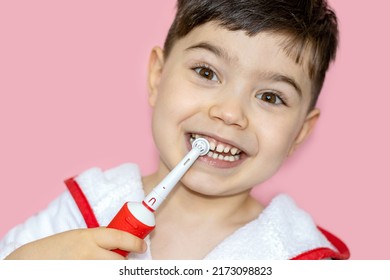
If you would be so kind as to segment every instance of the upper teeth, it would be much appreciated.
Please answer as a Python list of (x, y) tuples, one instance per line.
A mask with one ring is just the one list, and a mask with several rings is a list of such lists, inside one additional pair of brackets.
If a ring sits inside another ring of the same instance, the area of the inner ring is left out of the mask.
[[(224, 143), (217, 143), (217, 141), (209, 138), (210, 148), (210, 152), (209, 150), (208, 156), (212, 157), (215, 159), (219, 158), (217, 159), (228, 161), (234, 161), (239, 159), (240, 157), (241, 150), (237, 148)], [(196, 134), (192, 134), (190, 140), (191, 142), (198, 138), (203, 136)], [(222, 152), (226, 154), (230, 153), (232, 155), (221, 155)]]

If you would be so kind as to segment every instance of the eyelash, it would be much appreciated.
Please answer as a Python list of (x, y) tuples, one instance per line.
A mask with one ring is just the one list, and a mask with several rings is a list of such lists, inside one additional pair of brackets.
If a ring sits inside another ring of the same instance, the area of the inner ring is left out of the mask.
[[(212, 67), (206, 64), (198, 64), (191, 68), (197, 75), (198, 75), (203, 79), (204, 79), (211, 82), (212, 81), (214, 81), (214, 77), (216, 78), (218, 83), (220, 83), (220, 81), (218, 75), (217, 75), (215, 70), (212, 69)], [(201, 70), (205, 70), (210, 71), (213, 76), (213, 79), (209, 79), (203, 76), (199, 73)], [(198, 69), (199, 71), (199, 72), (197, 71)]]
[[(261, 92), (257, 94), (256, 93), (256, 98), (257, 98), (261, 101), (263, 101), (271, 105), (278, 106), (282, 105), (287, 106), (287, 105), (286, 101), (284, 97), (281, 93), (272, 91), (263, 91), (265, 92)], [(265, 100), (261, 99), (261, 98), (263, 94), (271, 94), (275, 95), (276, 98), (280, 100), (280, 103), (274, 103), (268, 102)], [(261, 96), (260, 98), (257, 96)]]

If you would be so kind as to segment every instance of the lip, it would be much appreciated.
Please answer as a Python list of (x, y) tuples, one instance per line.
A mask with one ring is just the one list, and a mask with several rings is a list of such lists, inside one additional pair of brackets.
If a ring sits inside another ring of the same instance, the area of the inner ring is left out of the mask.
[(248, 157), (246, 152), (245, 149), (233, 141), (225, 139), (221, 137), (214, 135), (202, 132), (189, 132), (191, 133), (187, 133), (185, 138), (186, 140), (186, 144), (188, 151), (192, 149), (192, 144), (191, 146), (190, 139), (192, 134), (197, 134), (208, 140), (212, 139), (235, 147), (241, 150), (240, 157), (239, 159), (231, 162), (223, 160), (215, 159), (211, 157), (207, 156), (203, 156), (198, 158), (198, 161), (202, 162), (208, 165), (218, 168), (233, 168), (241, 164)]

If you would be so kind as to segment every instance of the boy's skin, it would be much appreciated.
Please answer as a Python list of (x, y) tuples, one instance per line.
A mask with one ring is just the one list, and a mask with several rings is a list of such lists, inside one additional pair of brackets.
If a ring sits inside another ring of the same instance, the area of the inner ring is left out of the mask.
[[(214, 160), (205, 156), (196, 162), (156, 213), (156, 228), (150, 236), (152, 242), (151, 251), (153, 259), (202, 259), (225, 238), (260, 214), (264, 207), (249, 195), (252, 187), (263, 182), (274, 174), (284, 161), (309, 135), (319, 117), (319, 109), (309, 110), (312, 84), (307, 71), (309, 51), (304, 53), (303, 63), (298, 64), (280, 47), (286, 36), (261, 32), (250, 38), (243, 31), (230, 31), (210, 22), (196, 28), (176, 42), (165, 61), (162, 49), (157, 47), (152, 50), (149, 66), (149, 101), (154, 111), (152, 124), (155, 143), (160, 153), (160, 163), (158, 172), (143, 178), (145, 193), (149, 193), (183, 157), (190, 150), (189, 137), (193, 132), (214, 141), (225, 142), (242, 150), (240, 160), (232, 162)], [(145, 242), (127, 233), (102, 227), (95, 229), (81, 229), (58, 234), (24, 245), (8, 256), (9, 259), (20, 258), (63, 259), (122, 259), (109, 249), (118, 248), (136, 253), (146, 251)], [(273, 93), (283, 97), (284, 101), (280, 100)], [(206, 71), (205, 66), (214, 72)], [(267, 102), (265, 96), (272, 100)]]

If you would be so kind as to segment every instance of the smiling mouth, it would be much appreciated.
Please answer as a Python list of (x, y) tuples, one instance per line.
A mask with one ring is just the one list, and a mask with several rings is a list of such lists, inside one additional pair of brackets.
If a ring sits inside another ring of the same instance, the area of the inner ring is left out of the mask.
[(239, 149), (229, 144), (218, 141), (210, 137), (198, 134), (194, 133), (190, 134), (190, 143), (192, 144), (193, 141), (198, 138), (203, 137), (201, 138), (206, 138), (209, 142), (210, 146), (210, 150), (207, 155), (207, 157), (212, 158), (210, 159), (216, 160), (234, 163), (235, 162), (239, 162), (243, 155), (243, 152)]

